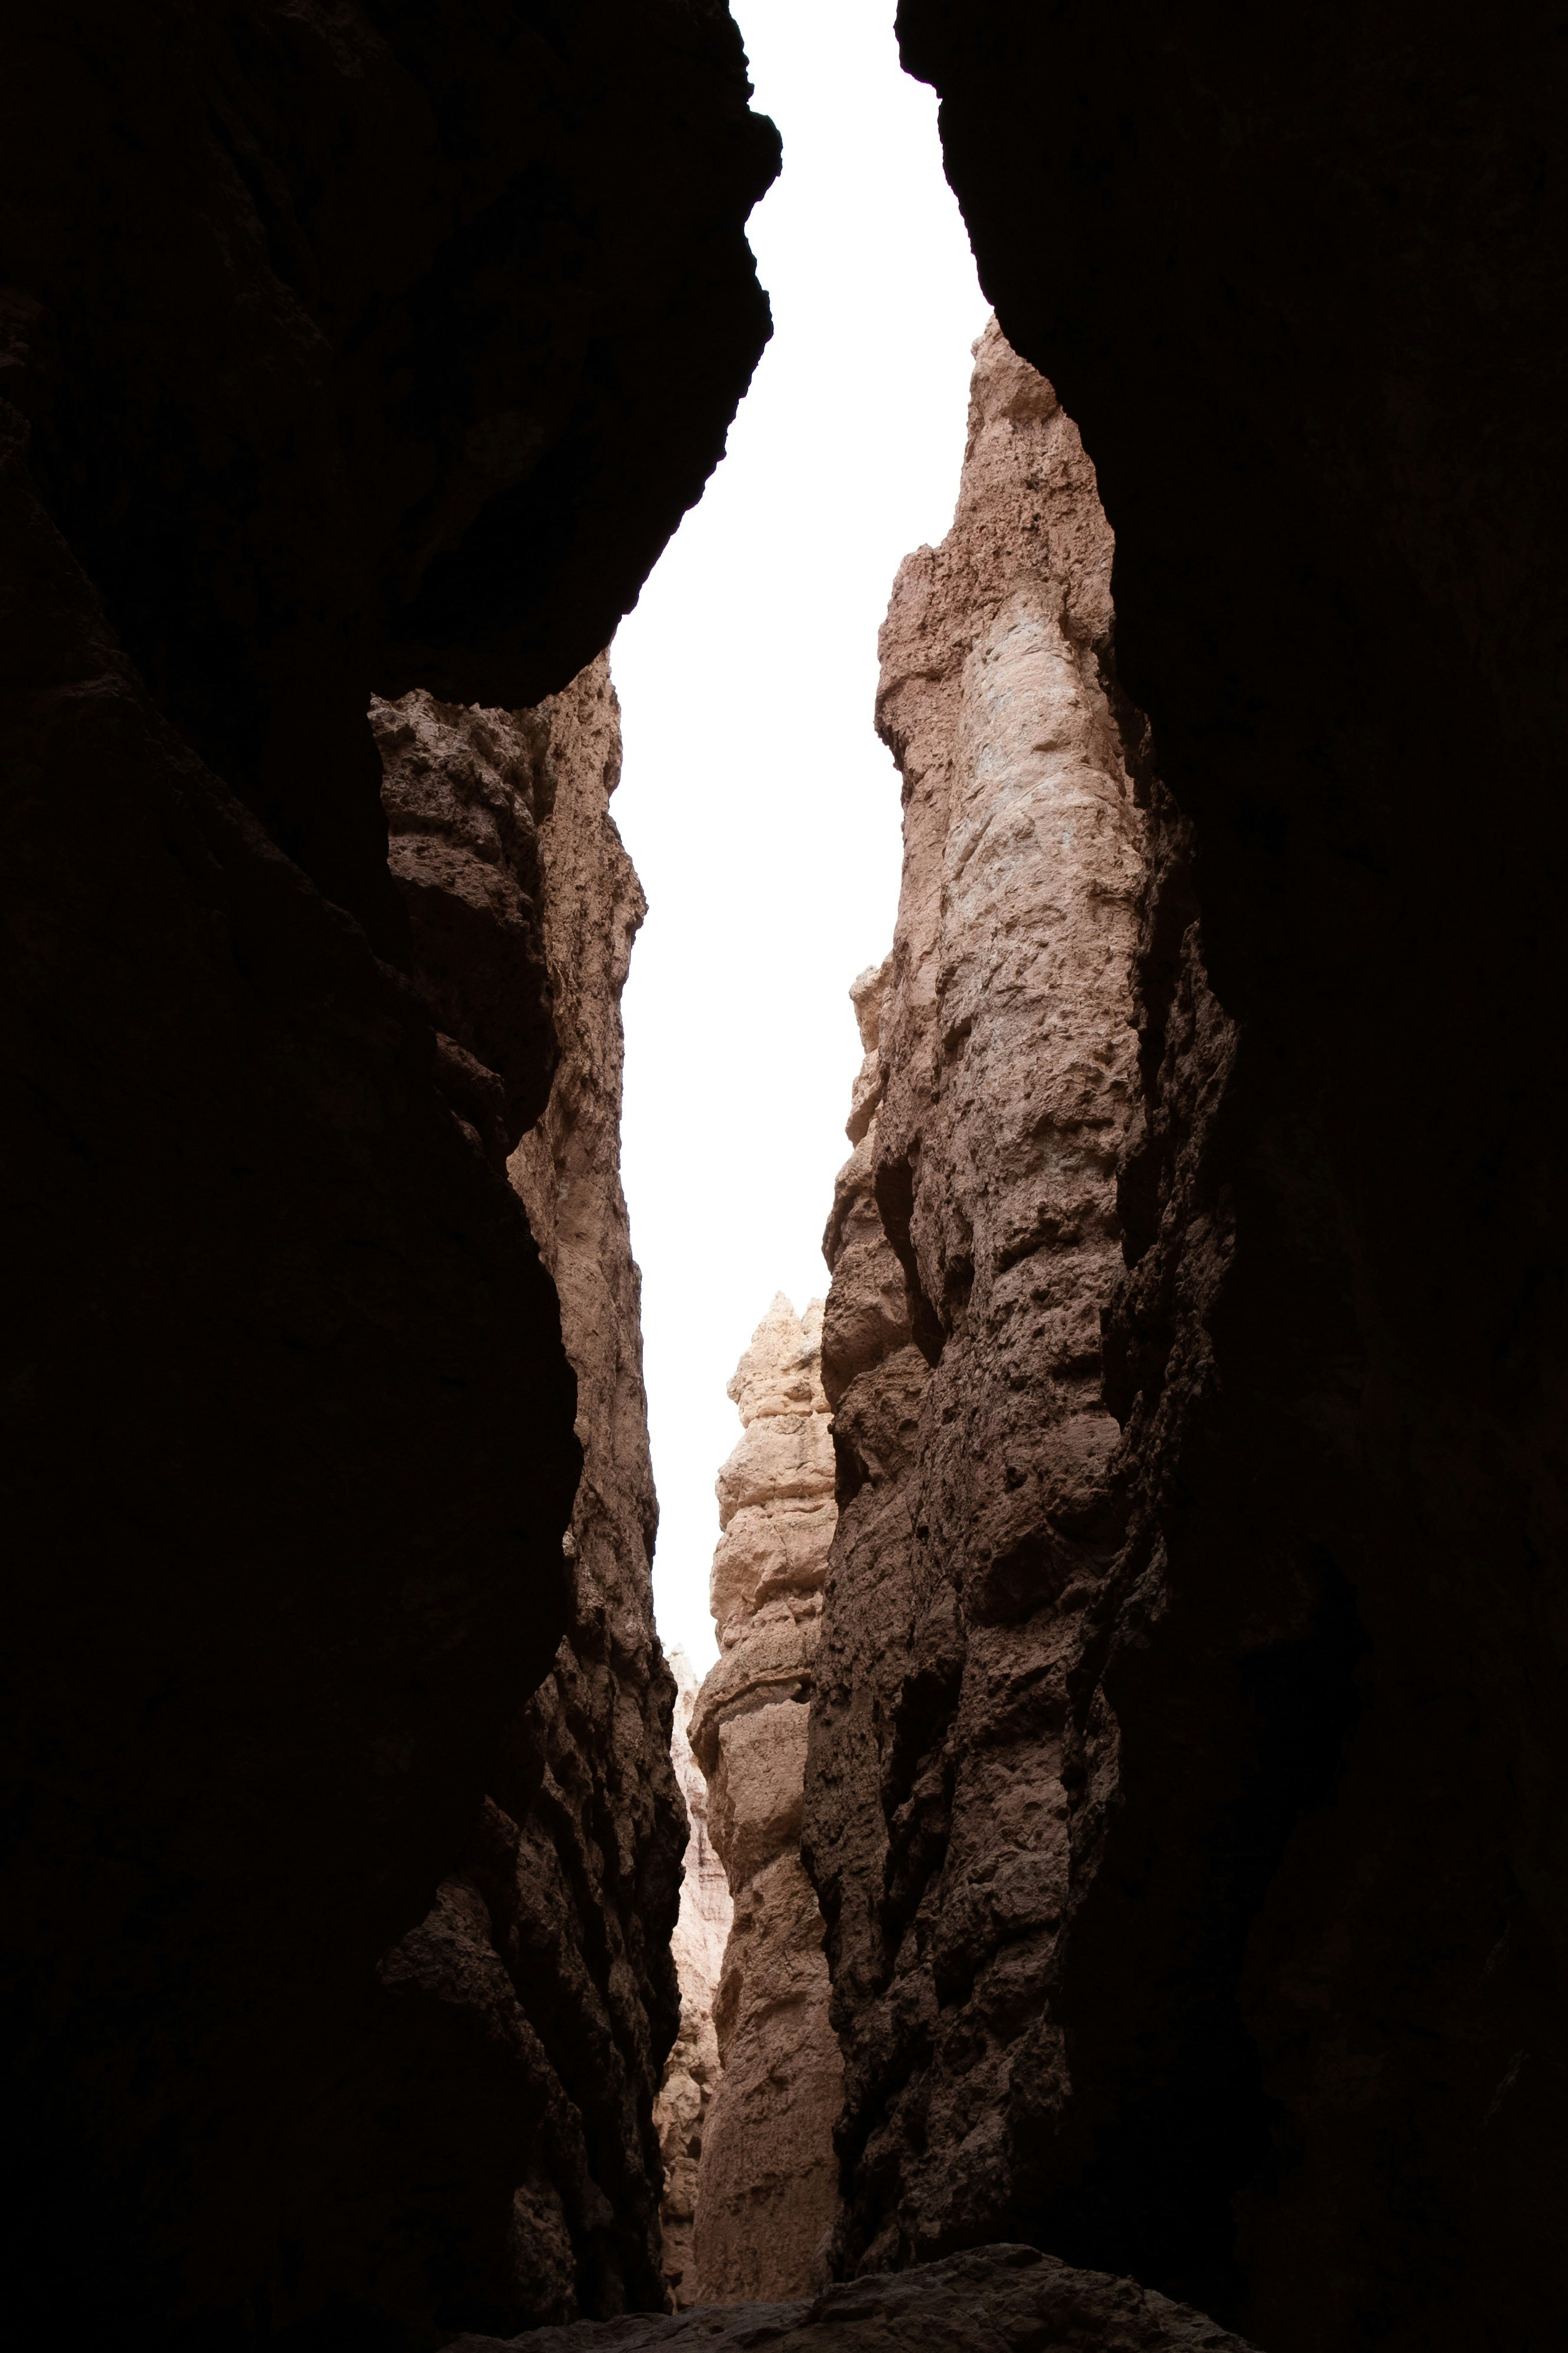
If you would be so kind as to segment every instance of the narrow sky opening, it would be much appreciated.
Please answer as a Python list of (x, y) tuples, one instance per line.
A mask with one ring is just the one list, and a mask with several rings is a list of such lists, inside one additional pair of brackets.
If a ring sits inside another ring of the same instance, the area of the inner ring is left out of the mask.
[(820, 1249), (859, 1049), (847, 989), (890, 944), (900, 869), (899, 780), (872, 728), (877, 635), (899, 561), (950, 527), (963, 450), (971, 344), (986, 319), (963, 221), (942, 174), (933, 93), (900, 70), (889, 0), (733, 0), (758, 96), (784, 135), (784, 174), (750, 224), (775, 328), (716, 475), (655, 571), (611, 653), (625, 723), (625, 776), (613, 808), (650, 902), (626, 996), (625, 1179), (643, 1283), (645, 1362), (661, 1520), (654, 1577), (659, 1633), (702, 1668), (715, 1651), (706, 1589), (718, 1526), (712, 1481), (740, 1431), (724, 1385), (776, 1290), (801, 1306), (826, 1288)]

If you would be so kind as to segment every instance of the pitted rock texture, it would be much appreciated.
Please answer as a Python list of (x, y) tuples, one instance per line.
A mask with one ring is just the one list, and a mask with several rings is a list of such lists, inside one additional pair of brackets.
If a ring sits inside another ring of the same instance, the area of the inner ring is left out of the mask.
[(846, 2051), (844, 2265), (889, 2268), (999, 2232), (1014, 2211), (1018, 2081), (1042, 2032), (1071, 1867), (1063, 1740), (1091, 1609), (1116, 1551), (1119, 1525), (1110, 1461), (1120, 1433), (1100, 1396), (1100, 1321), (1121, 1269), (1115, 1171), (1136, 1101), (1133, 979), (1143, 828), (1117, 712), (1109, 695), (1110, 540), (1078, 436), (1046, 382), (1013, 354), (993, 322), (977, 345), (964, 470), (952, 534), (901, 567), (882, 635), (879, 723), (903, 776), (905, 864), (894, 950), (885, 968), (855, 985), (869, 1052), (848, 1128), (858, 1150), (841, 1177), (826, 1242), (833, 1271), (825, 1348), (841, 1503), (814, 1687), (806, 1848), (830, 1929), (835, 2017)]
[(1568, 224), (1556, 165), (1565, 67), (1555, 19), (1527, 5), (1500, 42), (1481, 19), (1384, 0), (1291, 17), (1254, 11), (900, 0), (904, 62), (940, 90), (944, 152), (985, 285), (1012, 344), (1051, 377), (1083, 432), (1116, 539), (1117, 669), (1153, 728), (1152, 885), (1141, 952), (1141, 1111), (1120, 1186), (1129, 1271), (1106, 1328), (1107, 1395), (1124, 1423), (1130, 1535), (1073, 1706), (1075, 1898), (1050, 1998), (1067, 2048), (1015, 2105), (1012, 2131), (1034, 2174), (1010, 2232), (1185, 2293), (1279, 2353), (1544, 2353), (1562, 2338), (1561, 2220), (1568, 2196), (1568, 1720), (1564, 1716), (1564, 1176), (1568, 998), (1560, 906), (1568, 480), (1563, 385)]
[[(670, 1947), (685, 1831), (668, 1750), (672, 1686), (653, 1629), (650, 1567), (656, 1519), (641, 1373), (639, 1288), (617, 1168), (623, 1054), (619, 999), (646, 903), (607, 807), (620, 775), (619, 712), (604, 656), (561, 694), (521, 714), (442, 706), (421, 695), (374, 710), (398, 842), (451, 839), (453, 811), (484, 810), (481, 869), (510, 919), (518, 881), (510, 846), (521, 843), (560, 1053), (548, 1107), (512, 1155), (509, 1168), (561, 1297), (563, 1337), (577, 1379), (577, 1432), (584, 1461), (568, 1538), (576, 1603), (552, 1669), (508, 1731), (479, 1833), (426, 1921), (383, 1964), (389, 1987), (461, 2011), (493, 2050), (490, 2140), (508, 2147), (510, 2172), (468, 2178), (461, 2246), (489, 2245), (445, 2308), (505, 2327), (661, 2306), (658, 2142), (651, 2108), (679, 2002)], [(437, 2086), (424, 2135), (426, 2179), (444, 2144), (468, 2157), (488, 2147), (471, 2100), (448, 2105)], [(477, 952), (472, 963), (480, 1006), (492, 1003), (492, 969)], [(452, 1018), (465, 1018), (458, 965)]]
[[(377, 1959), (422, 1916), (469, 1838), (508, 1714), (549, 1669), (568, 1616), (561, 1547), (581, 1466), (556, 1302), (516, 1197), (466, 1138), (437, 1081), (474, 1051), (437, 1050), (387, 851), (368, 698), (415, 689), (517, 709), (563, 689), (596, 652), (710, 467), (767, 328), (742, 224), (777, 155), (772, 129), (750, 117), (739, 37), (721, 7), (603, 5), (568, 10), (255, 0), (214, 11), (89, 3), (64, 17), (8, 14), (0, 35), (0, 493), (6, 991), (6, 1517), (28, 1569), (13, 1590), (5, 1692), (6, 1864), (0, 2286), (9, 2324), (86, 2342), (105, 2327), (186, 2347), (353, 2325), (392, 2344), (429, 2330), (427, 2150), (397, 2118)], [(467, 2015), (430, 2016), (423, 2070), (469, 2087), (493, 2070)], [(503, 2178), (529, 2119), (518, 2109), (462, 2165)], [(398, 2225), (366, 2265), (366, 2217), (387, 2197)]]
[(694, 2297), (710, 2303), (807, 2292), (826, 2277), (825, 2244), (837, 2200), (832, 2132), (840, 2100), (841, 2061), (830, 2023), (822, 1919), (799, 1852), (809, 1698), (825, 1569), (835, 1523), (833, 1458), (821, 1375), (822, 1302), (812, 1302), (802, 1317), (777, 1294), (728, 1388), (746, 1427), (717, 1480), (721, 1531), (710, 1588), (723, 1655), (703, 1682), (690, 1725), (691, 1748), (708, 1783), (710, 1831), (726, 1873), (734, 1912), (713, 2012), (722, 2073), (704, 2129), (696, 2199)]
[(713, 2011), (733, 1909), (724, 1869), (709, 1834), (707, 1785), (690, 1749), (689, 1731), (698, 1691), (697, 1677), (683, 1650), (668, 1654), (677, 1691), (670, 1752), (691, 1828), (684, 1859), (679, 1912), (672, 1944), (680, 1997), (680, 2021), (675, 2043), (669, 2053), (654, 2113), (665, 2169), (665, 2186), (660, 2212), (665, 2280), (678, 2310), (696, 2302), (694, 2232), (700, 2158), (709, 2113), (721, 2071)]
[(389, 837), (388, 863), (409, 918), (415, 978), (438, 1026), (439, 1082), (448, 1099), (501, 1165), (545, 1106), (558, 1056), (543, 923), (539, 827), (552, 809), (555, 770), (549, 757), (548, 711), (489, 712), (443, 704), (421, 691), (393, 703), (372, 698), (371, 721), (383, 766), (382, 796)]
[[(643, 2353), (658, 2345), (677, 2353), (739, 2353), (761, 2344), (775, 2344), (793, 2353), (994, 2353), (996, 2347), (1026, 2347), (1037, 2353), (1251, 2353), (1250, 2348), (1202, 2315), (1124, 2279), (1071, 2269), (1030, 2246), (1001, 2245), (971, 2250), (938, 2263), (832, 2286), (816, 2299), (702, 2307), (669, 2319), (631, 2317), (605, 2326), (546, 2330), (513, 2343), (534, 2353)], [(447, 2353), (501, 2353), (500, 2340), (469, 2336), (458, 2339)]]

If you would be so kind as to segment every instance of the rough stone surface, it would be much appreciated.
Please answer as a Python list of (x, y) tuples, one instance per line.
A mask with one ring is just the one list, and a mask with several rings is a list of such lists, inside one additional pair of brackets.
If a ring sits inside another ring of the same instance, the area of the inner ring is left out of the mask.
[(668, 1658), (678, 1688), (670, 1753), (691, 1828), (684, 1861), (679, 1913), (672, 1943), (680, 1995), (680, 2021), (654, 2111), (665, 2170), (665, 2189), (660, 2211), (665, 2280), (678, 2309), (695, 2302), (694, 2231), (699, 2168), (707, 2116), (720, 2079), (720, 2059), (713, 2011), (733, 1909), (724, 1869), (709, 1834), (707, 1785), (691, 1752), (689, 1733), (699, 1683), (685, 1652), (678, 1648)]
[(1565, 68), (1557, 18), (1527, 5), (1506, 26), (1391, 0), (1287, 16), (1252, 10), (901, 0), (903, 57), (942, 92), (943, 147), (986, 288), (1012, 344), (1049, 375), (1083, 432), (1116, 539), (1117, 669), (1152, 723), (1159, 769), (1141, 972), (1140, 1117), (1121, 1178), (1128, 1276), (1106, 1330), (1107, 1394), (1124, 1425), (1129, 1531), (1066, 1726), (1074, 1869), (1058, 1969), (1029, 2063), (1015, 2068), (1007, 2130), (1029, 2161), (1012, 2221), (968, 2220), (1186, 2293), (1278, 2353), (1544, 2352), (1562, 2339), (1561, 2236), (1568, 2193), (1568, 1734), (1564, 1684), (1564, 930), (1561, 920), (1568, 459), (1563, 370), (1568, 228), (1557, 158)]
[[(5, 503), (0, 732), (5, 797), (6, 1524), (26, 1571), (11, 1588), (5, 1690), (5, 1939), (0, 2284), (9, 2326), (86, 2342), (105, 2327), (183, 2348), (349, 2326), (397, 2345), (431, 2308), (422, 2149), (383, 2066), (390, 2004), (374, 1969), (463, 1852), (509, 1712), (549, 1668), (568, 1615), (560, 1546), (580, 1468), (558, 1309), (518, 1200), (450, 1115), (387, 849), (367, 699), (412, 689), (518, 708), (563, 688), (603, 643), (711, 464), (767, 325), (742, 228), (777, 147), (749, 114), (739, 38), (721, 7), (532, 8), (248, 0), (214, 11), (89, 3), (65, 16), (8, 13), (0, 40), (0, 496)], [(475, 2086), (492, 2066), (470, 2012), (429, 2011), (421, 2078)], [(364, 2218), (386, 2196), (396, 2221), (367, 2272)]]
[(858, 1149), (841, 1177), (826, 1242), (833, 1271), (825, 1348), (841, 1503), (814, 1687), (807, 1852), (829, 1925), (835, 2015), (847, 2058), (840, 2265), (886, 2269), (998, 2232), (1014, 2196), (1012, 2128), (1021, 2049), (1040, 2029), (1069, 1881), (1069, 1810), (1062, 1741), (1091, 1609), (1117, 1548), (1116, 1495), (1109, 1467), (1119, 1432), (1100, 1397), (1100, 1320), (1121, 1269), (1115, 1172), (1136, 1099), (1132, 993), (1143, 827), (1109, 682), (1110, 542), (1079, 439), (1047, 384), (1012, 353), (993, 322), (977, 345), (966, 459), (952, 534), (901, 567), (882, 635), (879, 723), (903, 776), (905, 862), (894, 948), (887, 965), (855, 985), (870, 1055), (848, 1126)]
[(494, 712), (447, 705), (421, 691), (393, 703), (373, 697), (370, 716), (383, 765), (382, 797), (388, 827), (388, 863), (409, 919), (415, 978), (438, 1026), (439, 1084), (489, 1154), (502, 1163), (545, 1106), (558, 1055), (543, 923), (539, 827), (552, 807), (555, 768), (549, 756), (550, 723), (545, 712)]
[[(606, 2326), (550, 2329), (514, 2342), (536, 2353), (640, 2353), (658, 2345), (677, 2353), (737, 2353), (760, 2344), (776, 2344), (793, 2353), (858, 2353), (870, 2347), (889, 2353), (994, 2353), (997, 2347), (1034, 2348), (1034, 2353), (1251, 2353), (1243, 2341), (1197, 2313), (1122, 2278), (1071, 2269), (1030, 2246), (1001, 2245), (977, 2249), (892, 2275), (876, 2274), (831, 2287), (815, 2299), (701, 2307), (672, 2318), (632, 2317)], [(500, 2340), (470, 2336), (458, 2339), (448, 2353), (499, 2353)]]
[(834, 1527), (833, 1460), (821, 1375), (822, 1303), (813, 1301), (801, 1317), (777, 1294), (728, 1387), (745, 1431), (717, 1478), (721, 1535), (712, 1567), (711, 1599), (723, 1652), (700, 1691), (689, 1730), (693, 1753), (708, 1782), (710, 1831), (726, 1873), (734, 1911), (713, 2012), (722, 2073), (703, 2134), (696, 2200), (694, 2297), (710, 2303), (808, 2292), (826, 2277), (825, 2244), (837, 2197), (832, 2131), (840, 2099), (841, 2062), (830, 2022), (821, 1914), (799, 1852), (808, 1709), (824, 1572)]
[[(489, 2141), (509, 2147), (510, 2173), (455, 2172), (448, 2202), (471, 2244), (489, 2240), (461, 2289), (461, 2316), (506, 2327), (662, 2304), (657, 2223), (660, 2166), (651, 2107), (679, 2000), (669, 1945), (684, 1833), (668, 1752), (672, 1689), (653, 1628), (650, 1566), (656, 1518), (641, 1373), (639, 1286), (618, 1174), (622, 1050), (619, 1001), (645, 901), (607, 807), (620, 775), (620, 720), (603, 656), (557, 697), (520, 714), (439, 705), (422, 694), (374, 710), (397, 844), (451, 841), (453, 810), (490, 855), (478, 860), (508, 966), (523, 880), (560, 1051), (548, 1105), (509, 1164), (560, 1297), (563, 1342), (577, 1379), (577, 1433), (584, 1461), (566, 1544), (574, 1569), (575, 1607), (552, 1669), (507, 1733), (479, 1833), (427, 1920), (383, 1965), (389, 1986), (460, 2010), (496, 2051)], [(437, 2085), (424, 2134), (426, 2181), (443, 2144), (460, 2157), (488, 2147), (471, 2101)], [(478, 1039), (461, 984), (471, 968), (481, 1008), (503, 999), (478, 947), (450, 980), (452, 1018)], [(417, 866), (416, 946), (426, 934), (433, 859)], [(506, 2112), (537, 2126), (520, 2159), (518, 2129), (502, 2141)], [(479, 900), (460, 865), (456, 888)]]

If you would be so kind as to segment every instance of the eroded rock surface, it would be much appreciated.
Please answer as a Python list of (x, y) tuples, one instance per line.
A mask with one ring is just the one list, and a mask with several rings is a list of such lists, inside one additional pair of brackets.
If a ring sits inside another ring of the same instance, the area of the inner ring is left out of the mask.
[[(685, 1828), (669, 1759), (670, 1680), (653, 1630), (650, 1565), (656, 1519), (641, 1373), (639, 1286), (618, 1174), (622, 1050), (619, 1001), (645, 902), (607, 807), (620, 776), (620, 718), (604, 656), (558, 696), (519, 714), (442, 705), (421, 694), (372, 712), (384, 755), (395, 872), (412, 900), (416, 954), (458, 936), (442, 906), (455, 900), (472, 942), (439, 971), (439, 1009), (474, 1047), (516, 1034), (483, 1022), (518, 972), (521, 937), (545, 967), (530, 1001), (551, 1006), (559, 1054), (548, 1105), (508, 1164), (561, 1300), (563, 1339), (575, 1375), (583, 1470), (567, 1540), (575, 1604), (552, 1669), (509, 1729), (479, 1832), (425, 1925), (402, 1941), (382, 1969), (393, 1991), (462, 2010), (494, 2053), (487, 2108), (434, 2084), (424, 2134), (427, 2184), (439, 2149), (453, 2151), (449, 2204), (469, 2275), (443, 2308), (512, 2325), (659, 2305), (658, 2158), (652, 2104), (679, 2006), (670, 1942)], [(510, 2171), (496, 2170), (491, 2148), (505, 2148)]]
[(672, 1943), (680, 1998), (680, 2025), (668, 2060), (654, 2113), (666, 2174), (661, 2216), (664, 2276), (678, 2309), (696, 2302), (694, 2232), (700, 2161), (708, 2113), (719, 2084), (721, 2066), (713, 2012), (733, 1910), (724, 1867), (709, 1835), (707, 1784), (691, 1752), (689, 1732), (699, 1685), (685, 1651), (678, 1649), (668, 1655), (677, 1692), (670, 1753), (691, 1828), (684, 1859), (679, 1913)]
[(1110, 659), (1111, 542), (1077, 431), (1044, 380), (1013, 353), (993, 322), (977, 345), (967, 450), (952, 533), (901, 567), (882, 635), (879, 723), (903, 776), (905, 861), (894, 952), (855, 989), (867, 1051), (826, 1247), (834, 1272), (824, 1335), (840, 1504), (814, 1683), (805, 1847), (829, 1925), (835, 2019), (845, 2048), (845, 2201), (837, 2261), (851, 2269), (902, 2264), (1005, 2229), (1016, 2200), (1016, 2121), (1024, 2084), (1059, 2062), (1048, 2002), (1072, 1870), (1067, 1725), (1121, 1529), (1110, 1463), (1120, 1432), (1101, 1397), (1100, 1324), (1121, 1271), (1115, 1173), (1137, 1101), (1132, 989), (1144, 830), (1131, 777), (1142, 731), (1118, 706)]
[(552, 808), (556, 769), (550, 756), (549, 710), (500, 712), (446, 705), (421, 691), (393, 703), (373, 697), (370, 714), (383, 766), (382, 799), (387, 820), (389, 868), (408, 917), (413, 976), (437, 1025), (438, 1085), (500, 1165), (545, 1107), (558, 1059), (543, 917), (540, 828)]
[(695, 2295), (704, 2303), (799, 2293), (819, 2284), (837, 2193), (832, 2133), (839, 2104), (841, 2063), (831, 2025), (821, 1915), (799, 1852), (809, 1698), (826, 1559), (835, 1523), (832, 1452), (821, 1376), (822, 1303), (814, 1301), (800, 1318), (780, 1293), (754, 1335), (728, 1388), (746, 1427), (717, 1480), (721, 1531), (710, 1588), (723, 1654), (704, 1681), (691, 1721), (691, 1748), (708, 1782), (710, 1831), (726, 1873), (734, 1911), (713, 2013), (722, 2073), (704, 2130), (696, 2201)]
[[(518, 1199), (452, 1118), (387, 849), (368, 698), (416, 689), (516, 710), (563, 689), (603, 644), (710, 469), (767, 328), (742, 224), (777, 155), (772, 129), (750, 117), (739, 37), (722, 8), (606, 4), (569, 11), (250, 1), (216, 11), (89, 4), (65, 17), (8, 14), (0, 38), (0, 353), (7, 1119), (6, 1522), (19, 1556), (5, 1664), (6, 1963), (0, 2285), (9, 2325), (86, 2342), (105, 2327), (188, 2346), (347, 2324), (394, 2342), (431, 2324), (424, 2146), (395, 2112), (376, 1960), (423, 1915), (471, 1833), (502, 1724), (555, 1657), (568, 1610), (560, 1549), (581, 1467), (557, 1304)], [(490, 2052), (469, 2010), (430, 2014), (423, 2073), (484, 2102)], [(532, 2127), (521, 2108), (461, 2161), (493, 2180)], [(366, 2260), (366, 2216), (387, 2196), (398, 2225)], [(646, 1904), (651, 1936), (675, 1885), (673, 1854)]]
[(1082, 431), (1116, 539), (1117, 668), (1153, 729), (1150, 886), (1140, 947), (1140, 1107), (1119, 1185), (1128, 1276), (1105, 1327), (1106, 1396), (1124, 1425), (1129, 1542), (1096, 1615), (1064, 1737), (1073, 1865), (1058, 1960), (1030, 2064), (1015, 2070), (1005, 2133), (1022, 2200), (1005, 2232), (1184, 2293), (1280, 2353), (1465, 2353), (1477, 2343), (1547, 2353), (1562, 2337), (1561, 2218), (1568, 2200), (1568, 1835), (1564, 1631), (1564, 929), (1560, 922), (1568, 472), (1562, 393), (1568, 225), (1555, 169), (1564, 57), (1550, 12), (1527, 5), (1500, 42), (1478, 17), (1383, 0), (1290, 17), (1247, 9), (900, 0), (903, 58), (940, 90), (944, 153), (986, 289), (1013, 346), (1050, 376)]
[[(546, 2330), (513, 2343), (546, 2353), (635, 2353), (660, 2345), (679, 2353), (777, 2344), (791, 2353), (858, 2353), (868, 2346), (892, 2353), (994, 2353), (998, 2346), (1031, 2348), (1035, 2353), (1250, 2353), (1250, 2348), (1202, 2315), (1121, 2278), (1074, 2270), (1026, 2245), (998, 2245), (965, 2252), (942, 2262), (833, 2286), (813, 2300), (702, 2307), (673, 2318), (629, 2317), (615, 2325)], [(468, 2336), (457, 2340), (448, 2353), (499, 2353), (499, 2340)]]

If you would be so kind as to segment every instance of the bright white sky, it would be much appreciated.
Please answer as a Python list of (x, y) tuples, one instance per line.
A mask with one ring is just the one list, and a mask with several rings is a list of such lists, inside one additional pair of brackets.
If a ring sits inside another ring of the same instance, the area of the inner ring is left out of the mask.
[(733, 0), (758, 96), (784, 135), (784, 173), (749, 225), (775, 328), (718, 470), (616, 638), (611, 662), (623, 709), (626, 770), (613, 809), (650, 902), (627, 986), (624, 1175), (643, 1284), (645, 1362), (661, 1522), (654, 1576), (663, 1642), (684, 1647), (700, 1672), (715, 1652), (706, 1588), (718, 1528), (713, 1478), (741, 1431), (724, 1386), (776, 1290), (800, 1306), (826, 1289), (820, 1248), (859, 1050), (847, 986), (890, 946), (900, 856), (898, 776), (872, 729), (877, 633), (901, 556), (950, 527), (963, 444), (971, 345), (986, 320), (961, 216), (942, 172), (934, 94), (899, 69), (889, 0)]

